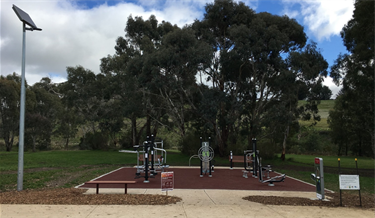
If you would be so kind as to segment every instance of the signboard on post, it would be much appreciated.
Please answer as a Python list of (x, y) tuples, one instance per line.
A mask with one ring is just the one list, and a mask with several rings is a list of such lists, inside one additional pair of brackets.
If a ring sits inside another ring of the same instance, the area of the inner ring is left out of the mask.
[(340, 190), (360, 190), (359, 175), (339, 175), (339, 182)]
[(161, 175), (161, 187), (162, 191), (166, 191), (167, 192), (173, 190), (174, 186), (174, 172), (162, 172)]
[(357, 175), (342, 175), (341, 172), (340, 162), (340, 158), (338, 158), (339, 177), (340, 198), (340, 206), (342, 206), (342, 190), (358, 190), (359, 194), (360, 206), (362, 206), (361, 196), (360, 189), (359, 173), (358, 168), (357, 158), (355, 158), (356, 167)]

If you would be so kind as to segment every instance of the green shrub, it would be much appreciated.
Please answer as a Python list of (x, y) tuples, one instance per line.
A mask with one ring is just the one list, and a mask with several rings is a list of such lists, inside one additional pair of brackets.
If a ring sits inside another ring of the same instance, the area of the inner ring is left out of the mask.
[(182, 154), (191, 155), (197, 154), (200, 147), (201, 147), (200, 140), (200, 136), (198, 136), (192, 131), (188, 131), (182, 139), (179, 144), (179, 148)]
[(272, 159), (275, 157), (277, 149), (277, 145), (273, 142), (270, 140), (264, 140), (257, 142), (257, 150), (259, 150), (259, 154), (262, 159)]
[(313, 152), (315, 153), (320, 151), (320, 147), (319, 134), (314, 131), (311, 131), (307, 137), (306, 141), (304, 142), (304, 146), (305, 150), (309, 152)]
[(108, 145), (108, 136), (100, 132), (96, 132), (94, 133), (87, 133), (85, 137), (80, 140), (79, 148), (82, 150), (106, 150), (109, 148)]
[(233, 153), (233, 155), (242, 155), (244, 154), (244, 150), (247, 150), (247, 146), (248, 144), (247, 140), (247, 136), (241, 136), (240, 134), (237, 138), (236, 136), (236, 140), (228, 140), (231, 141), (235, 141), (235, 144), (231, 143), (228, 146), (228, 151), (227, 153), (229, 154), (231, 150)]

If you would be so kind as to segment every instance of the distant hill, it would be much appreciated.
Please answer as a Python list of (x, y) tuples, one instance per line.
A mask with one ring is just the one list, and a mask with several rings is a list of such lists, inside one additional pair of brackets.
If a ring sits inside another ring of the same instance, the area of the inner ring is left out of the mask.
[[(325, 129), (329, 128), (328, 126), (327, 119), (329, 115), (329, 111), (333, 109), (335, 100), (322, 100), (318, 106), (319, 112), (320, 117), (321, 115), (321, 121), (316, 124), (318, 125), (314, 126), (319, 129)], [(308, 125), (312, 122), (305, 121), (301, 121), (299, 122), (303, 125)], [(305, 103), (307, 101), (302, 100), (300, 102), (299, 100), (299, 105), (301, 105)]]
[[(322, 100), (318, 106), (319, 112), (319, 116), (320, 114), (321, 118), (328, 118), (329, 112), (331, 110), (334, 108), (334, 101), (336, 100)], [(299, 105), (301, 105), (305, 103), (307, 101), (302, 100), (300, 102), (299, 100)]]

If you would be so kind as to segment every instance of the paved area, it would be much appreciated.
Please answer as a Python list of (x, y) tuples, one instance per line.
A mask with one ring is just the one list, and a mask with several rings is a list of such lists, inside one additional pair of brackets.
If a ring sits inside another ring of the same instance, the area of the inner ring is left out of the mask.
[[(168, 192), (168, 195), (178, 196), (182, 198), (182, 202), (176, 204), (163, 206), (145, 206), (141, 205), (137, 206), (123, 205), (0, 205), (0, 218), (18, 218), (33, 217), (38, 218), (53, 217), (60, 218), (64, 217), (85, 218), (96, 218), (100, 217), (111, 218), (129, 217), (146, 218), (160, 217), (171, 218), (214, 218), (229, 217), (233, 218), (246, 217), (293, 218), (312, 217), (316, 218), (325, 217), (348, 217), (375, 218), (375, 210), (367, 210), (352, 208), (337, 208), (315, 207), (289, 206), (282, 206), (266, 205), (242, 200), (242, 197), (253, 195), (284, 196), (297, 197), (316, 198), (315, 193), (311, 192), (255, 191), (200, 189), (176, 189)], [(128, 194), (167, 194), (159, 189), (128, 189)], [(101, 189), (100, 193), (122, 193), (123, 189)], [(88, 194), (94, 194), (96, 189), (89, 189)]]

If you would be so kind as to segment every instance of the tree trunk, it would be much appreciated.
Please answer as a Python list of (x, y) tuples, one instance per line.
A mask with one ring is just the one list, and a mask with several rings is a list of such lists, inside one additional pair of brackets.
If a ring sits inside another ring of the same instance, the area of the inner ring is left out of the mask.
[(7, 135), (3, 137), (6, 147), (6, 151), (9, 152), (11, 151), (13, 143), (9, 140), (11, 138)]
[(132, 146), (139, 144), (139, 140), (137, 140), (137, 132), (136, 119), (133, 115), (131, 118), (132, 132)]
[(147, 119), (146, 123), (147, 121), (146, 130), (146, 136), (151, 136), (151, 119), (149, 115), (147, 115)]
[(226, 127), (223, 127), (223, 130), (217, 130), (217, 134), (218, 149), (220, 157), (222, 157), (226, 154), (225, 153), (227, 146), (228, 135), (228, 131)]
[(348, 144), (349, 143), (345, 142), (345, 155), (348, 156)]
[(375, 131), (371, 131), (370, 136), (371, 134), (371, 143), (372, 153), (372, 157), (375, 158)]
[(5, 132), (3, 137), (6, 147), (6, 151), (9, 152), (12, 150), (14, 139), (14, 131), (9, 131), (11, 132)]
[(11, 151), (12, 147), (12, 143), (11, 143), (7, 140), (4, 139), (6, 146), (6, 151), (9, 152)]
[(287, 140), (289, 133), (289, 129), (290, 129), (289, 125), (288, 125), (284, 134), (283, 147), (281, 156), (281, 160), (283, 161), (285, 160), (286, 150)]
[(36, 152), (36, 147), (35, 138), (36, 137), (32, 136), (33, 146), (33, 150), (31, 151)]
[(69, 141), (69, 137), (66, 138), (65, 150), (68, 150)]

